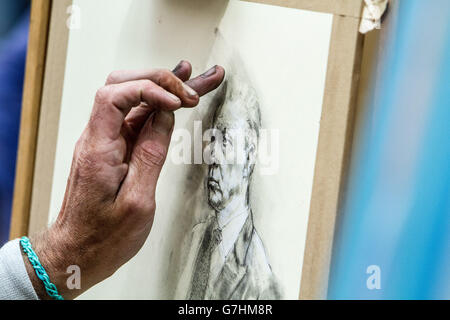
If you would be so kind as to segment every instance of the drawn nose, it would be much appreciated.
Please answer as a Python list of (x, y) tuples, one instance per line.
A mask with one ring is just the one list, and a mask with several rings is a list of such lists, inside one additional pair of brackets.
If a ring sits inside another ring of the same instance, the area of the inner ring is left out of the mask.
[(216, 165), (218, 165), (220, 162), (218, 158), (218, 153), (220, 153), (220, 150), (218, 150), (219, 147), (217, 141), (213, 141), (211, 145), (210, 155), (211, 157), (211, 164)]

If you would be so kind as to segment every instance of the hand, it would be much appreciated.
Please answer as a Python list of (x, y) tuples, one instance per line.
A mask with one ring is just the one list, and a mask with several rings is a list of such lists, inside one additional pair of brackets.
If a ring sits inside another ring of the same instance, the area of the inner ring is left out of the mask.
[[(155, 211), (155, 191), (158, 178), (166, 157), (174, 125), (174, 111), (182, 107), (196, 107), (201, 96), (217, 88), (223, 80), (225, 71), (220, 67), (214, 67), (201, 76), (189, 81), (192, 70), (190, 63), (182, 61), (173, 72), (161, 70), (113, 72), (108, 78), (106, 85), (97, 92), (91, 118), (76, 146), (71, 170), (61, 211), (56, 221), (46, 232), (30, 240), (51, 280), (65, 299), (71, 299), (110, 276), (140, 250), (147, 238), (152, 227)], [(66, 283), (68, 277), (67, 268), (72, 265), (79, 266), (81, 271), (81, 290), (68, 290)], [(37, 278), (29, 262), (25, 261), (31, 279), (40, 299), (48, 298), (42, 283)]]

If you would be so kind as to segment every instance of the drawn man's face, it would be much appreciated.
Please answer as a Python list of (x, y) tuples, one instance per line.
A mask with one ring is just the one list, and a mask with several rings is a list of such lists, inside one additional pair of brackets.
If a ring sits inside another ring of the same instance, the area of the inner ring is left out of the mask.
[[(219, 211), (223, 209), (232, 201), (234, 196), (247, 192), (248, 183), (251, 173), (251, 167), (250, 160), (255, 152), (255, 145), (249, 137), (244, 137), (245, 133), (250, 131), (249, 125), (243, 114), (237, 111), (240, 107), (233, 106), (236, 102), (231, 102), (227, 101), (220, 109), (216, 115), (213, 126), (220, 138), (213, 137), (211, 140), (211, 156), (212, 163), (209, 167), (207, 182), (208, 194), (208, 203), (214, 210)], [(223, 156), (228, 153), (233, 155), (234, 161), (225, 162)]]

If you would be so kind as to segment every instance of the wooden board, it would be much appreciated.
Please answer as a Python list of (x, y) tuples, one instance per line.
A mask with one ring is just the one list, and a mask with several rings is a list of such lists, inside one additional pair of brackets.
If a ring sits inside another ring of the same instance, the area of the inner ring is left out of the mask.
[(340, 201), (343, 195), (349, 162), (354, 124), (355, 104), (360, 73), (363, 38), (356, 30), (359, 26), (359, 20), (354, 18), (335, 16), (334, 18), (325, 95), (322, 115), (313, 189), (302, 277), (302, 282), (300, 298), (309, 299), (326, 298), (336, 218), (340, 207)]
[(72, 0), (59, 0), (53, 2), (47, 57), (47, 65), (44, 80), (44, 87), (42, 95), (42, 105), (39, 120), (39, 129), (37, 139), (37, 150), (35, 164), (35, 168), (30, 209), (31, 214), (28, 232), (32, 234), (44, 229), (47, 225), (55, 156), (57, 140), (57, 133), (59, 128), (60, 108), (62, 97), (69, 34), (69, 30), (66, 25), (68, 17), (67, 12), (67, 8), (72, 4)]
[(19, 138), (18, 156), (17, 160), (15, 185), (10, 234), (11, 238), (15, 238), (27, 234), (30, 214), (30, 208), (36, 149), (37, 135), (41, 102), (41, 96), (43, 85), (44, 68), (46, 59), (47, 37), (49, 26), (49, 21), (51, 4), (51, 0), (34, 0), (32, 3), (30, 21), (30, 29), (28, 47), (21, 119), (21, 128)]
[[(244, 0), (252, 2), (330, 13), (334, 13), (332, 36), (320, 133), (303, 268), (300, 299), (326, 299), (327, 287), (336, 217), (338, 213), (345, 184), (352, 139), (356, 95), (359, 77), (363, 37), (358, 33), (362, 4), (360, 0), (288, 0), (284, 1), (268, 0)], [(60, 108), (63, 87), (69, 30), (65, 25), (67, 17), (66, 10), (72, 1), (68, 0), (53, 1), (45, 76), (32, 75), (33, 57), (45, 47), (42, 43), (42, 32), (48, 30), (39, 23), (41, 33), (35, 32), (30, 33), (30, 50), (27, 65), (27, 76), (24, 96), (32, 90), (35, 104), (31, 104), (31, 99), (24, 100), (24, 106), (15, 193), (11, 234), (12, 238), (41, 231), (46, 227), (48, 219)], [(38, 4), (49, 9), (49, 1), (34, 0), (33, 4), (32, 19), (44, 19), (37, 9)], [(32, 41), (39, 42), (41, 46), (32, 46)], [(40, 60), (43, 67), (45, 55)], [(27, 130), (33, 126), (34, 131)]]
[(327, 13), (349, 17), (361, 18), (364, 1), (360, 0), (243, 0), (245, 1), (286, 7)]

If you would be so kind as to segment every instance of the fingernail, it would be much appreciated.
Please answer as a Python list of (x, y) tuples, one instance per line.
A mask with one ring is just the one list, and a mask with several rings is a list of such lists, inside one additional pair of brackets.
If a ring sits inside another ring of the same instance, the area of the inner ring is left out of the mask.
[(203, 78), (207, 78), (213, 75), (217, 72), (217, 66), (214, 66), (202, 75)]
[(182, 62), (181, 60), (172, 72), (173, 73), (175, 73), (181, 69), (183, 65), (184, 60), (182, 60)]
[(169, 92), (167, 92), (167, 96), (176, 103), (181, 103), (180, 97), (179, 99), (176, 95), (175, 95)]
[(153, 129), (158, 132), (165, 135), (169, 135), (174, 125), (174, 116), (173, 112), (161, 111), (160, 111), (155, 114), (153, 122)]
[(188, 95), (192, 97), (196, 97), (198, 95), (196, 91), (194, 90), (189, 86), (184, 83), (183, 82), (183, 87), (188, 94)]

